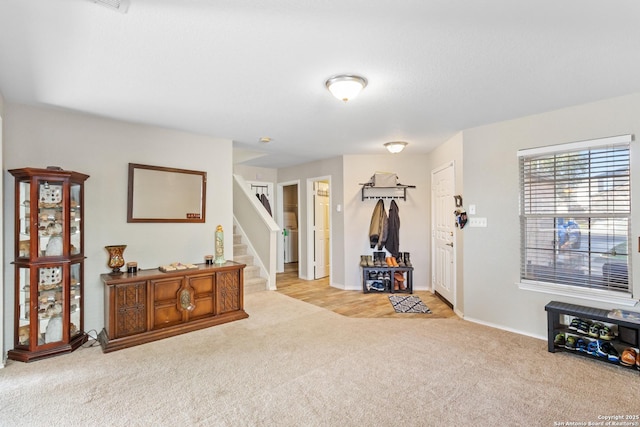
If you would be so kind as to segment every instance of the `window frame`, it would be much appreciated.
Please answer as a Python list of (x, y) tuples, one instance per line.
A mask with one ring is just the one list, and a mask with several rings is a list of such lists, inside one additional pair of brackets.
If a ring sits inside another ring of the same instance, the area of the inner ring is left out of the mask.
[[(607, 147), (624, 145), (628, 146), (630, 162), (633, 136), (629, 134), (597, 139), (519, 150), (517, 154), (519, 165), (518, 169), (519, 173), (520, 227), (520, 246), (521, 252), (519, 280), (517, 284), (520, 289), (591, 300), (629, 306), (635, 305), (639, 300), (633, 298), (633, 285), (631, 271), (631, 205), (626, 216), (628, 223), (626, 234), (628, 244), (627, 273), (628, 288), (623, 291), (606, 289), (594, 287), (583, 287), (576, 284), (565, 284), (552, 281), (525, 278), (524, 269), (525, 258), (527, 252), (525, 235), (526, 219), (537, 216), (530, 213), (526, 215), (523, 204), (525, 199), (525, 183), (523, 179), (522, 158), (532, 158), (538, 156), (570, 153)], [(540, 218), (553, 218), (555, 222), (560, 216), (571, 217), (566, 212), (562, 213), (556, 208), (547, 215), (541, 215)], [(631, 197), (631, 168), (629, 164), (629, 197)], [(585, 217), (598, 218), (603, 216), (598, 213), (590, 213)], [(587, 252), (588, 257), (592, 256), (591, 247)], [(607, 213), (604, 217), (614, 214)]]

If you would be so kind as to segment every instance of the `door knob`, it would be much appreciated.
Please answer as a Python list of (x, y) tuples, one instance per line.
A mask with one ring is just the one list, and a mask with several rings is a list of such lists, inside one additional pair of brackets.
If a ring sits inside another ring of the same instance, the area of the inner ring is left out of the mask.
[(447, 246), (453, 247), (453, 242), (449, 242), (451, 243), (446, 243)]

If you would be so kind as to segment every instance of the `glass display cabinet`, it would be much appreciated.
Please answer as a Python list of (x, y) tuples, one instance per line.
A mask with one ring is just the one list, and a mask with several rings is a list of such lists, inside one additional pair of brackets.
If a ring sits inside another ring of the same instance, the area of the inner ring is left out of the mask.
[(15, 179), (15, 291), (14, 348), (7, 353), (10, 359), (28, 362), (73, 351), (87, 341), (83, 323), (83, 303), (84, 249), (83, 218), (84, 183), (89, 176), (78, 172), (66, 171), (56, 167), (49, 167), (45, 169), (29, 168), (9, 170)]

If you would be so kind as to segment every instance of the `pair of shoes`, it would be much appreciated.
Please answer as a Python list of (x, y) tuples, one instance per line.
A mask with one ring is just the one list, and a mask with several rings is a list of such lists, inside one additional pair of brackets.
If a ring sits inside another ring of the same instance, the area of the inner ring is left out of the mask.
[(564, 347), (565, 345), (565, 335), (562, 333), (557, 333), (554, 339), (554, 345), (557, 347)]
[(584, 320), (580, 319), (576, 331), (581, 334), (588, 335), (591, 326), (589, 322)]
[(609, 341), (614, 339), (615, 335), (611, 328), (601, 323), (593, 323), (589, 328), (589, 336), (596, 338), (598, 338)]
[(397, 290), (404, 290), (407, 288), (404, 284), (405, 279), (403, 274), (400, 272), (395, 271), (394, 276), (394, 282), (395, 284), (394, 289)]
[(569, 326), (569, 329), (573, 330), (586, 335), (589, 333), (590, 325), (591, 327), (590, 322), (584, 320), (576, 317), (577, 318), (573, 318)]
[(600, 330), (603, 326), (605, 326), (600, 323), (592, 323), (589, 328), (588, 335), (595, 338), (599, 338), (600, 334)]
[(566, 337), (566, 338), (564, 347), (569, 350), (575, 351), (576, 349), (576, 337), (572, 336), (571, 336)]
[(576, 342), (576, 349), (581, 352), (587, 353), (588, 351), (588, 344), (590, 344), (590, 341), (586, 339), (582, 338), (578, 338)]
[(370, 283), (367, 283), (367, 289), (371, 291), (372, 290), (382, 292), (385, 290), (384, 284), (382, 282), (378, 281), (374, 281)]
[(410, 259), (410, 253), (408, 252), (404, 252), (403, 254), (403, 258), (405, 266), (408, 267), (412, 267), (412, 265)]
[(373, 267), (374, 265), (373, 259), (372, 256), (368, 255), (361, 255), (361, 259), (360, 264), (361, 267)]
[(569, 336), (566, 337), (564, 347), (567, 349), (574, 351), (578, 351), (588, 353), (588, 348), (590, 341), (580, 337)]
[(639, 355), (639, 353), (633, 348), (629, 347), (624, 350), (620, 359), (620, 364), (631, 367), (636, 365), (637, 361), (640, 360)]
[(384, 252), (374, 252), (373, 259), (374, 266), (378, 267), (382, 267), (383, 266), (384, 258)]
[(603, 326), (600, 328), (599, 335), (600, 339), (606, 340), (609, 341), (614, 339), (615, 335), (611, 328), (605, 325), (601, 325)]
[(597, 356), (605, 358), (612, 362), (618, 362), (620, 360), (618, 351), (616, 350), (610, 342), (598, 340), (596, 342), (598, 347), (596, 353)]
[(399, 265), (396, 260), (395, 257), (388, 257), (387, 256), (386, 261), (387, 266), (392, 267), (399, 267)]
[(581, 321), (581, 319), (579, 318), (573, 318), (569, 326), (569, 329), (576, 331), (578, 326)]

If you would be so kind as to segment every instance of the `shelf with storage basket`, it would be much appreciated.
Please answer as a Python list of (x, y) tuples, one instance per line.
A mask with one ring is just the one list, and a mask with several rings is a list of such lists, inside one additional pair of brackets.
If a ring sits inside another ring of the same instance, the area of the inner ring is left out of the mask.
[(382, 172), (375, 172), (368, 182), (358, 184), (362, 186), (361, 191), (361, 200), (363, 201), (367, 199), (396, 199), (407, 200), (407, 189), (412, 189), (417, 187), (414, 185), (404, 185), (399, 183), (397, 175), (394, 173)]
[(616, 316), (616, 312), (555, 301), (551, 301), (546, 306), (548, 325), (548, 352), (567, 352), (632, 369), (640, 369), (640, 359), (638, 355), (640, 342), (640, 323)]

